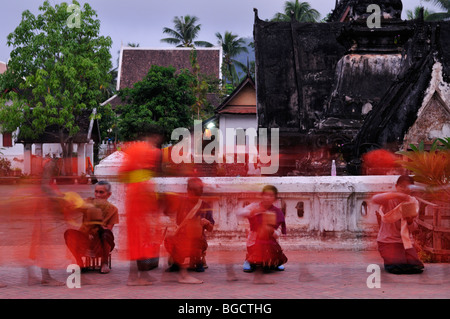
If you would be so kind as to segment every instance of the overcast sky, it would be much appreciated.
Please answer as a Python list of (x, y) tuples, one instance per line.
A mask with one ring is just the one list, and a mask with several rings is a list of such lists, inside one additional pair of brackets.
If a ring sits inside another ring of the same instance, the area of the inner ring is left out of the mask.
[[(271, 19), (275, 13), (282, 11), (285, 0), (86, 0), (79, 0), (80, 4), (89, 3), (97, 13), (101, 23), (101, 34), (112, 38), (113, 42), (111, 51), (114, 66), (122, 41), (124, 45), (130, 42), (139, 43), (141, 47), (170, 47), (170, 45), (160, 42), (160, 39), (166, 37), (162, 32), (163, 27), (173, 27), (172, 21), (174, 16), (193, 15), (197, 16), (202, 27), (198, 40), (203, 40), (216, 44), (215, 32), (221, 32), (230, 31), (242, 37), (252, 37), (254, 16), (253, 8), (257, 8), (261, 19)], [(39, 12), (38, 8), (45, 0), (0, 0), (0, 61), (7, 62), (12, 48), (7, 46), (6, 41), (7, 35), (12, 32), (20, 22), (22, 12), (28, 9), (37, 16)], [(322, 18), (334, 9), (335, 0), (309, 0), (310, 5), (321, 13)], [(422, 3), (426, 7), (439, 11), (429, 3), (421, 0), (403, 0), (403, 17), (406, 9), (411, 9)], [(65, 1), (49, 0), (53, 5)], [(70, 4), (73, 0), (66, 0)]]

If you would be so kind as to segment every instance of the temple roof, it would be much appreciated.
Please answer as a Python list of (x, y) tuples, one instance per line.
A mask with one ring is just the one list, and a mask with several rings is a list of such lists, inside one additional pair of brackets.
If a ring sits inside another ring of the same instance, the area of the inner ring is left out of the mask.
[(216, 113), (225, 114), (256, 114), (256, 91), (255, 84), (251, 77), (248, 75), (233, 91), (215, 110)]
[[(141, 81), (147, 74), (152, 65), (156, 65), (165, 67), (172, 66), (177, 70), (186, 69), (192, 70), (190, 57), (192, 48), (172, 48), (168, 49), (158, 48), (122, 47), (120, 52), (118, 80), (116, 89), (131, 88), (137, 82)], [(221, 47), (214, 47), (212, 48), (196, 48), (197, 54), (197, 58), (200, 68), (199, 72), (217, 79), (221, 78), (221, 67), (222, 51)], [(114, 110), (125, 102), (116, 94), (101, 104), (103, 105), (109, 103)], [(216, 107), (220, 104), (216, 95), (207, 93), (207, 101)]]
[[(179, 70), (186, 68), (192, 70), (190, 56), (193, 48), (182, 48), (158, 49), (135, 47), (122, 47), (119, 62), (119, 68), (117, 90), (127, 87), (131, 87), (137, 82), (142, 80), (148, 72), (152, 65), (156, 65), (165, 67), (172, 66)], [(198, 63), (200, 67), (200, 73), (219, 79), (221, 76), (221, 65), (222, 51), (221, 47), (214, 47), (210, 48), (196, 48)]]
[(327, 22), (345, 22), (364, 19), (365, 21), (372, 13), (367, 11), (368, 7), (373, 4), (379, 5), (381, 10), (382, 19), (389, 19), (400, 20), (403, 7), (402, 0), (337, 0), (335, 9), (332, 12)]
[[(427, 22), (422, 19), (404, 21), (396, 19), (382, 20), (382, 27), (378, 29), (369, 29), (363, 20), (324, 23), (270, 22), (261, 20), (255, 9), (254, 37), (256, 60), (256, 72), (258, 126), (268, 128), (279, 128), (281, 140), (289, 137), (291, 145), (314, 143), (322, 145), (336, 141), (348, 143), (356, 156), (369, 144), (381, 146), (392, 143), (401, 144), (406, 132), (417, 119), (417, 113), (423, 102), (424, 93), (429, 85), (434, 64), (438, 62), (442, 64), (443, 79), (450, 84), (450, 21)], [(351, 4), (357, 2), (350, 0), (339, 2), (338, 7)]]
[(355, 153), (359, 154), (370, 148), (391, 146), (395, 149), (403, 142), (403, 138), (409, 129), (416, 121), (418, 117), (418, 112), (422, 105), (426, 91), (430, 85), (433, 69), (436, 62), (440, 62), (443, 67), (443, 77), (446, 82), (450, 83), (449, 69), (450, 57), (448, 52), (450, 44), (450, 22), (424, 24), (419, 28), (405, 49), (407, 57), (395, 82), (383, 96), (381, 100), (369, 114), (355, 140)]

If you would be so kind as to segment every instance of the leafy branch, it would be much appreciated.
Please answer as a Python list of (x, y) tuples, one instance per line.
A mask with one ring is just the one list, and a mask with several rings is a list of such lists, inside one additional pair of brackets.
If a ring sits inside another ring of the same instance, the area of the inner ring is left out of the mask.
[(410, 144), (411, 151), (401, 151), (396, 153), (402, 155), (404, 158), (398, 162), (402, 166), (413, 173), (415, 181), (426, 185), (431, 197), (441, 201), (450, 201), (450, 191), (449, 187), (450, 183), (450, 137), (440, 138), (434, 140), (429, 151), (425, 151), (425, 145), (423, 141), (416, 145)]

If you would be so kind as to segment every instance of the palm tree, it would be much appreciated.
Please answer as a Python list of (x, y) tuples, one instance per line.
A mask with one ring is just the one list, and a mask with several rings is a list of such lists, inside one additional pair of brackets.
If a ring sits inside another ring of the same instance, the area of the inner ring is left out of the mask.
[(407, 19), (410, 20), (414, 20), (419, 18), (421, 9), (423, 8), (424, 11), (423, 12), (424, 20), (428, 20), (429, 16), (432, 14), (434, 14), (434, 12), (420, 6), (416, 6), (413, 10), (408, 10), (406, 11)]
[(446, 11), (447, 12), (443, 12), (431, 13), (427, 18), (428, 21), (437, 21), (450, 19), (450, 0), (426, 0), (424, 1), (431, 2), (442, 9)]
[(293, 15), (295, 20), (299, 22), (318, 22), (320, 18), (320, 13), (316, 10), (312, 8), (308, 2), (300, 2), (297, 0), (294, 1), (286, 1), (284, 5), (284, 13), (276, 13), (272, 21), (291, 21), (291, 15)]
[(242, 63), (232, 58), (242, 53), (248, 53), (245, 40), (237, 35), (231, 33), (233, 32), (226, 31), (224, 35), (218, 32), (215, 34), (218, 40), (218, 44), (222, 46), (223, 52), (223, 72), (225, 81), (230, 81), (233, 87), (238, 84), (239, 78), (237, 73), (236, 66), (237, 66), (244, 70), (246, 66)]
[(163, 33), (170, 35), (170, 37), (161, 39), (161, 42), (163, 42), (176, 45), (178, 47), (192, 47), (196, 46), (201, 47), (210, 47), (214, 46), (210, 43), (205, 41), (193, 41), (196, 39), (201, 28), (201, 24), (195, 24), (198, 22), (198, 18), (195, 16), (185, 15), (187, 16), (174, 17), (173, 21), (175, 28), (173, 29), (165, 27), (163, 29)]
[(245, 77), (248, 73), (250, 75), (253, 80), (255, 78), (256, 66), (256, 62), (254, 61), (249, 61), (247, 67), (246, 65), (243, 69), (244, 74), (245, 72)]
[(117, 93), (116, 88), (118, 77), (118, 67), (117, 67), (113, 69), (111, 69), (108, 73), (110, 74), (111, 78), (111, 79), (107, 86), (103, 87), (103, 85), (101, 88), (103, 92), (104, 96), (103, 100), (107, 100), (108, 99)]

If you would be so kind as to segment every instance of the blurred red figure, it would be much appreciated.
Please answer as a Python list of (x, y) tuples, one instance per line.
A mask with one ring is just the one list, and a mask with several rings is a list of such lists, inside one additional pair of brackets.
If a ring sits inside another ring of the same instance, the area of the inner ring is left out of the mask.
[(286, 234), (286, 228), (284, 215), (281, 210), (273, 205), (277, 199), (278, 191), (276, 187), (271, 185), (266, 185), (262, 191), (262, 201), (248, 205), (237, 212), (238, 216), (248, 219), (250, 224), (250, 231), (247, 243), (247, 260), (252, 267), (256, 268), (255, 278), (254, 283), (261, 284), (272, 283), (274, 282), (265, 280), (262, 276), (262, 268), (268, 269), (272, 268), (276, 268), (286, 263), (287, 259), (276, 239), (282, 234)]
[[(44, 164), (41, 183), (41, 187), (35, 191), (31, 198), (31, 206), (34, 213), (34, 221), (30, 251), (30, 258), (35, 266), (40, 267), (42, 276), (40, 284), (50, 286), (61, 286), (66, 284), (64, 282), (60, 282), (50, 276), (49, 269), (64, 269), (70, 264), (66, 248), (64, 244), (63, 230), (67, 225), (67, 219), (65, 213), (65, 202), (63, 198), (64, 194), (60, 192), (56, 185), (52, 182), (58, 168), (54, 159), (47, 159)], [(29, 278), (28, 283), (33, 284), (38, 282), (31, 272), (31, 268), (28, 268), (29, 272)]]
[(188, 179), (187, 186), (187, 196), (179, 198), (176, 202), (176, 206), (170, 207), (177, 212), (176, 219), (177, 228), (174, 234), (165, 237), (165, 246), (174, 263), (168, 271), (180, 270), (180, 275), (179, 282), (193, 284), (202, 283), (202, 281), (188, 275), (184, 265), (185, 258), (190, 258), (190, 264), (193, 269), (198, 272), (203, 272), (204, 268), (203, 257), (205, 256), (208, 245), (206, 240), (205, 231), (211, 232), (215, 223), (210, 206), (201, 199), (203, 192), (203, 183), (200, 178), (194, 177)]
[[(63, 286), (66, 282), (61, 282), (50, 276), (50, 270), (66, 270), (67, 266), (73, 263), (68, 250), (64, 243), (64, 232), (68, 227), (71, 216), (69, 208), (71, 204), (67, 202), (65, 196), (53, 182), (58, 170), (56, 160), (50, 158), (40, 159), (36, 161), (42, 165), (39, 176), (33, 176), (33, 180), (38, 182), (31, 186), (18, 185), (15, 192), (10, 198), (0, 209), (2, 216), (2, 231), (5, 236), (1, 238), (4, 261), (12, 265), (16, 264), (27, 268), (28, 280), (29, 285), (39, 284), (47, 286)], [(34, 274), (33, 269), (36, 265), (39, 269), (41, 274), (40, 278)]]
[(127, 260), (130, 260), (130, 271), (127, 285), (150, 285), (153, 280), (146, 272), (140, 271), (138, 269), (137, 261), (158, 257), (162, 240), (162, 233), (159, 221), (160, 216), (159, 213), (158, 200), (154, 184), (151, 180), (156, 174), (161, 163), (161, 151), (159, 147), (162, 141), (163, 136), (159, 128), (152, 126), (144, 126), (141, 130), (141, 135), (138, 141), (130, 143), (124, 151), (127, 155), (125, 160), (120, 169), (120, 174), (124, 183), (126, 183), (125, 205), (127, 238), (126, 255)]
[(397, 163), (399, 158), (393, 153), (387, 150), (381, 149), (370, 151), (362, 156), (363, 164), (363, 173), (367, 175), (383, 175), (396, 174), (396, 170), (398, 170), (400, 166)]

